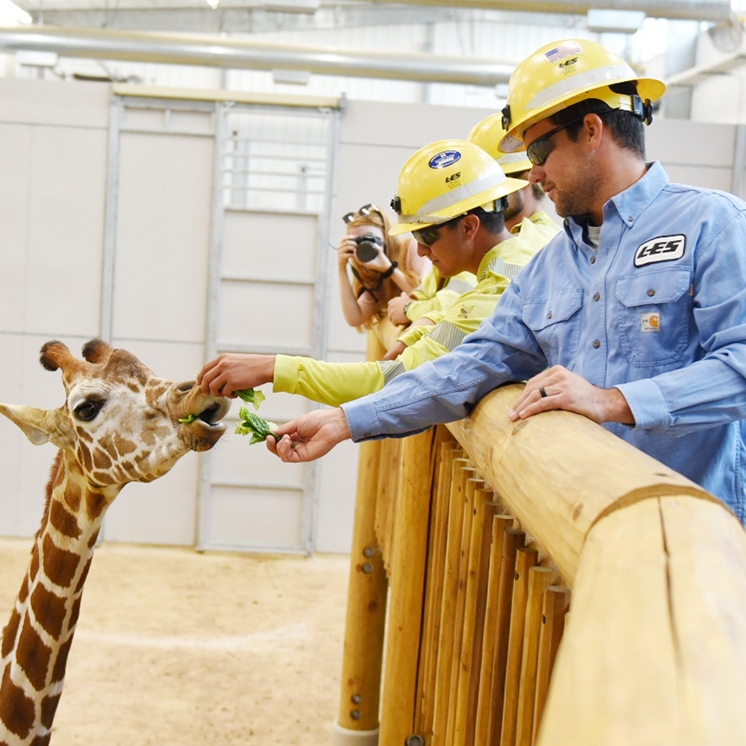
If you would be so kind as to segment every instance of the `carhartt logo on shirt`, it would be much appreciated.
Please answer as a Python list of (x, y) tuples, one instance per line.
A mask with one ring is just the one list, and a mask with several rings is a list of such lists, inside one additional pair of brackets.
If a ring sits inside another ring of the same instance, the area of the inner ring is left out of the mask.
[(641, 332), (660, 332), (660, 314), (656, 312), (650, 312), (641, 314)]
[(665, 236), (652, 239), (639, 246), (636, 252), (634, 263), (637, 268), (648, 264), (676, 260), (684, 257), (686, 240), (685, 235), (680, 235)]

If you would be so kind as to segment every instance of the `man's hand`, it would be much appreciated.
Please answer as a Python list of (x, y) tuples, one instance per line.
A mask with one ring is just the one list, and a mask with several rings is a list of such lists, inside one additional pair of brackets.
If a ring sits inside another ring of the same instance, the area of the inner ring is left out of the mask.
[(326, 454), (336, 445), (350, 437), (350, 430), (342, 408), (327, 410), (314, 410), (276, 429), (276, 433), (282, 437), (278, 442), (272, 437), (266, 438), (267, 448), (283, 461), (292, 463), (312, 461)]
[(389, 300), (387, 310), (389, 320), (394, 324), (399, 325), (409, 324), (409, 319), (404, 313), (404, 307), (413, 301), (409, 294), (402, 292), (400, 295)]
[(634, 417), (622, 393), (617, 388), (605, 389), (594, 386), (585, 379), (561, 366), (557, 365), (546, 370), (529, 380), (509, 416), (514, 421), (527, 418), (538, 413), (550, 410), (563, 410), (578, 413), (598, 423), (615, 422), (634, 425)]
[(272, 382), (274, 378), (275, 355), (252, 355), (232, 353), (225, 353), (205, 364), (199, 374), (197, 382), (204, 394), (229, 397), (235, 397), (235, 391), (254, 388), (262, 384)]

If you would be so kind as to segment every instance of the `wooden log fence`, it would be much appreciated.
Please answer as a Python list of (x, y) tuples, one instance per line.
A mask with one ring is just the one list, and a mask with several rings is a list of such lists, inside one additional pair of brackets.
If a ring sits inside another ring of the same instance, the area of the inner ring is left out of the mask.
[(492, 392), (467, 419), (410, 437), (363, 443), (361, 449), (340, 707), (333, 740), (337, 746), (699, 746), (744, 741), (746, 711), (741, 702), (746, 691), (746, 532), (729, 510), (701, 488), (581, 416), (551, 411), (514, 425), (507, 416), (522, 387), (513, 384)]

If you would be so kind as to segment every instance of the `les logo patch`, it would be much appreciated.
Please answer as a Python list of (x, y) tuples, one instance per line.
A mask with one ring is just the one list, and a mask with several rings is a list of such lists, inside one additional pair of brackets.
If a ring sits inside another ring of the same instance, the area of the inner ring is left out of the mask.
[(684, 235), (675, 235), (659, 237), (650, 240), (639, 246), (635, 254), (634, 265), (639, 267), (654, 263), (672, 261), (684, 257), (686, 240)]

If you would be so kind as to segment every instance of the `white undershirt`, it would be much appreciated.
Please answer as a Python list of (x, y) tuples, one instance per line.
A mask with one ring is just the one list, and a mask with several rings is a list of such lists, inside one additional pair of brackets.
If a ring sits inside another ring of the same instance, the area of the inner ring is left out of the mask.
[(593, 249), (597, 249), (599, 244), (601, 226), (593, 226), (589, 224), (585, 227), (587, 227), (587, 236), (589, 244), (591, 245)]

